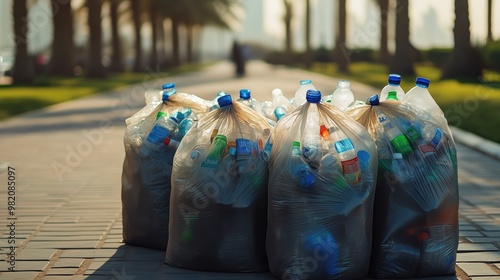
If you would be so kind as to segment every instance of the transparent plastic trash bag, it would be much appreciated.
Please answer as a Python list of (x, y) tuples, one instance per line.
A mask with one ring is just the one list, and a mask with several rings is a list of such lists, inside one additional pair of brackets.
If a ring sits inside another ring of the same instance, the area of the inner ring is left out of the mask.
[(230, 94), (218, 98), (219, 108), (214, 110), (198, 121), (183, 139), (175, 156), (173, 168), (169, 232), (169, 241), (166, 253), (166, 262), (171, 266), (204, 271), (233, 272), (256, 272), (267, 271), (268, 267), (265, 249), (265, 239), (267, 220), (267, 191), (268, 171), (267, 162), (262, 159), (264, 145), (271, 131), (271, 127), (263, 116), (240, 102), (232, 102)]
[(125, 156), (122, 173), (122, 188), (121, 192), (123, 216), (123, 240), (127, 244), (165, 250), (167, 244), (168, 232), (169, 199), (171, 186), (171, 175), (173, 158), (178, 144), (181, 140), (184, 132), (201, 116), (207, 113), (210, 106), (209, 102), (191, 94), (179, 92), (169, 96), (164, 102), (159, 101), (153, 109), (150, 103), (129, 119), (124, 138)]
[(321, 96), (317, 90), (309, 90), (306, 95), (307, 101), (277, 123), (267, 146), (271, 150), (269, 162), (269, 217), (266, 244), (271, 273), (282, 279), (360, 279), (368, 275), (372, 234), (372, 212), (375, 189), (377, 156), (375, 144), (362, 126), (336, 108), (320, 102)]
[(373, 276), (379, 278), (408, 278), (438, 276), (454, 274), (458, 239), (458, 185), (456, 147), (448, 126), (413, 105), (395, 100), (378, 101), (378, 96), (372, 96), (367, 104), (350, 109), (346, 112), (365, 126), (377, 145), (379, 162), (378, 176), (374, 214), (374, 234), (371, 267), (370, 271)]

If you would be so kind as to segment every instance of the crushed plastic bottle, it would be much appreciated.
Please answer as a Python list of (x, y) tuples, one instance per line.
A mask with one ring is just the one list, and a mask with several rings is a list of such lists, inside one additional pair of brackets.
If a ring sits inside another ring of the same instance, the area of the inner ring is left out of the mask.
[(309, 166), (304, 160), (301, 154), (300, 143), (299, 141), (294, 141), (292, 148), (292, 151), (290, 159), (291, 169), (291, 178), (295, 180), (298, 183), (299, 187), (305, 190), (308, 190), (314, 187), (316, 183), (316, 179)]
[(140, 149), (141, 153), (148, 156), (153, 152), (159, 149), (163, 144), (165, 139), (174, 133), (177, 128), (178, 124), (177, 120), (173, 117), (169, 117), (166, 113), (162, 112), (158, 112), (155, 124), (148, 135), (146, 139), (143, 143)]
[(341, 163), (343, 174), (347, 182), (351, 185), (356, 185), (362, 182), (361, 169), (358, 157), (356, 151), (352, 142), (350, 138), (348, 138), (346, 134), (338, 128), (334, 127), (329, 128), (329, 133), (333, 140), (335, 149), (338, 154)]
[(401, 153), (394, 153), (393, 156), (392, 164), (391, 165), (391, 169), (397, 180), (401, 183), (406, 183), (413, 179), (413, 176), (409, 167), (405, 161)]
[(302, 140), (302, 154), (306, 160), (309, 165), (314, 168), (319, 168), (319, 162), (322, 156), (321, 145), (320, 124), (320, 118), (318, 108), (316, 104), (320, 103), (321, 97), (321, 93), (316, 90), (308, 90), (306, 94), (306, 98), (307, 102), (311, 103), (306, 118), (306, 122), (303, 133)]
[(163, 102), (167, 101), (170, 96), (177, 93), (177, 89), (176, 88), (175, 83), (170, 83), (162, 85), (163, 92), (162, 96), (162, 100)]

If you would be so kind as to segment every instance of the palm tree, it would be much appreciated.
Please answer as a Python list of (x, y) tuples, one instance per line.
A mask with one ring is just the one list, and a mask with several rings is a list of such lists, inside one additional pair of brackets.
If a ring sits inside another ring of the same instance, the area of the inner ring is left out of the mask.
[(141, 8), (139, 0), (130, 0), (131, 7), (133, 20), (134, 36), (135, 34), (134, 46), (135, 52), (133, 70), (135, 72), (139, 72), (143, 71), (142, 62), (143, 64), (141, 41), (141, 28), (142, 24), (141, 17)]
[(388, 64), (390, 60), (390, 56), (388, 48), (388, 24), (389, 4), (389, 0), (378, 0), (376, 1), (379, 5), (380, 9), (380, 28), (381, 32), (380, 39), (379, 62), (384, 64)]
[(487, 3), (488, 7), (487, 12), (488, 13), (487, 20), (487, 43), (493, 41), (492, 30), (492, 0), (488, 0)]
[(28, 13), (27, 4), (27, 0), (17, 0), (13, 2), (13, 12), (15, 43), (15, 49), (16, 49), (14, 66), (13, 79), (13, 84), (31, 84), (34, 79), (34, 75), (33, 66), (29, 58), (27, 45), (28, 41), (28, 26), (24, 21), (27, 17)]
[(118, 10), (120, 4), (121, 4), (122, 0), (108, 0), (110, 3), (110, 19), (112, 35), (112, 53), (111, 57), (110, 70), (116, 72), (120, 72), (124, 71), (124, 66), (122, 54), (122, 50), (120, 40), (118, 29), (118, 23), (119, 19)]
[(347, 17), (346, 4), (346, 0), (338, 0), (338, 20), (334, 53), (334, 59), (337, 63), (339, 72), (349, 72), (349, 66), (350, 60), (348, 51), (346, 43), (346, 27)]
[(469, 17), (468, 0), (455, 0), (455, 19), (453, 32), (454, 34), (454, 48), (447, 62), (445, 63), (442, 74), (442, 79), (446, 79), (469, 78), (476, 79), (482, 76), (482, 67), (481, 58), (478, 52), (471, 46), (470, 37), (470, 24)]
[(410, 32), (409, 17), (408, 0), (398, 0), (396, 10), (397, 8), (396, 21), (396, 46), (395, 53), (389, 66), (390, 73), (397, 73), (401, 75), (406, 75), (411, 76), (415, 75), (413, 64), (415, 60), (415, 50), (410, 42)]
[(158, 12), (158, 8), (157, 1), (155, 0), (151, 0), (149, 4), (149, 12), (151, 28), (151, 49), (149, 62), (149, 66), (154, 69), (157, 64), (158, 66), (158, 54), (157, 50), (158, 36), (158, 23), (160, 14)]
[(48, 72), (55, 75), (70, 76), (74, 76), (74, 56), (73, 25), (73, 13), (71, 7), (71, 0), (64, 1), (51, 1), (53, 16), (53, 39), (51, 49), (51, 56), (49, 64)]
[(96, 78), (101, 78), (105, 77), (107, 73), (102, 63), (102, 37), (101, 20), (102, 0), (87, 0), (88, 16), (88, 22), (90, 34), (89, 43), (90, 46), (89, 49), (88, 65), (86, 73), (87, 77)]
[(284, 17), (285, 29), (285, 55), (287, 63), (289, 65), (292, 61), (293, 54), (292, 41), (292, 28), (291, 24), (293, 16), (293, 9), (292, 2), (289, 0), (282, 0), (284, 1), (285, 13)]
[(306, 12), (305, 10), (306, 16), (306, 21), (305, 40), (306, 46), (305, 63), (307, 68), (311, 68), (312, 59), (311, 46), (310, 42), (311, 28), (311, 15), (310, 0), (306, 0)]

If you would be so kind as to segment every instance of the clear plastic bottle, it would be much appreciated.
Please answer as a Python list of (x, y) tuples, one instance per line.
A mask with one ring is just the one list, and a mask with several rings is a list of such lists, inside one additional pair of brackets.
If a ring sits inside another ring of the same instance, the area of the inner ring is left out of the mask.
[(348, 80), (339, 80), (336, 88), (332, 95), (330, 103), (336, 107), (337, 108), (343, 111), (350, 105), (354, 102), (354, 95), (350, 88), (350, 81)]
[(212, 105), (209, 110), (210, 111), (220, 108), (218, 101), (219, 98), (228, 94), (224, 91), (219, 91), (214, 99), (211, 101)]
[(394, 153), (393, 156), (392, 164), (391, 165), (391, 169), (397, 180), (401, 183), (406, 183), (413, 179), (413, 177), (412, 173), (403, 156), (401, 153)]
[(293, 108), (290, 102), (284, 95), (282, 90), (278, 88), (274, 88), (272, 92), (272, 106), (273, 110), (274, 110), (279, 107), (281, 107), (285, 108), (286, 112), (291, 112)]
[(400, 101), (404, 100), (405, 96), (404, 90), (400, 87), (401, 77), (400, 75), (396, 74), (390, 74), (388, 77), (388, 84), (381, 90), (380, 99), (381, 100), (386, 100), (389, 92), (391, 91), (395, 91), (398, 99)]
[(347, 182), (351, 185), (356, 185), (361, 183), (362, 178), (361, 173), (361, 169), (358, 157), (356, 151), (352, 142), (343, 131), (336, 127), (332, 127), (329, 129), (329, 133), (334, 142), (335, 149), (338, 154), (341, 163), (344, 176)]
[(163, 144), (165, 139), (173, 134), (177, 128), (178, 124), (176, 119), (173, 117), (169, 117), (166, 113), (162, 112), (158, 112), (155, 124), (148, 135), (146, 139), (143, 143), (140, 150), (143, 154), (148, 156), (151, 152), (159, 149)]
[(241, 102), (260, 114), (262, 114), (262, 111), (260, 105), (256, 99), (251, 97), (251, 91), (248, 89), (241, 89), (239, 93), (240, 94), (240, 98), (237, 101)]
[(309, 166), (304, 160), (301, 155), (300, 142), (295, 140), (293, 144), (290, 160), (291, 168), (291, 178), (295, 180), (298, 184), (300, 188), (308, 190), (314, 187), (316, 183), (316, 179)]
[(316, 90), (308, 90), (306, 94), (306, 98), (307, 102), (311, 103), (307, 112), (306, 118), (306, 122), (303, 133), (302, 138), (302, 154), (308, 164), (314, 168), (319, 168), (319, 162), (322, 156), (321, 144), (320, 125), (320, 118), (318, 109), (317, 105), (321, 100), (321, 93)]
[(430, 114), (438, 119), (444, 118), (444, 113), (435, 101), (428, 90), (430, 82), (428, 79), (421, 77), (417, 77), (416, 84), (413, 88), (409, 90), (405, 96), (406, 102), (415, 106)]
[(313, 90), (317, 89), (313, 85), (311, 80), (302, 80), (301, 79), (300, 84), (295, 93), (295, 95), (293, 101), (293, 105), (294, 107), (298, 107), (305, 103), (306, 101), (306, 94), (308, 90)]
[(286, 108), (282, 107), (284, 106), (280, 106), (274, 109), (274, 116), (276, 117), (276, 121), (278, 121), (287, 114)]
[(411, 146), (408, 140), (399, 127), (395, 125), (396, 124), (383, 113), (379, 113), (377, 117), (393, 147), (395, 151), (402, 154), (402, 155), (406, 155), (412, 152)]
[(178, 128), (178, 132), (177, 136), (180, 141), (186, 134), (193, 125), (194, 124), (194, 120), (191, 118), (185, 118), (179, 123)]

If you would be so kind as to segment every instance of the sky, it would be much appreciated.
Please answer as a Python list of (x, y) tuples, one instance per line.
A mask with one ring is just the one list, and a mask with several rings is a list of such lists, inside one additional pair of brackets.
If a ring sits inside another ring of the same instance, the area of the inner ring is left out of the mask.
[[(233, 39), (259, 41), (277, 48), (283, 48), (283, 32), (284, 28), (283, 19), (283, 0), (242, 0), (244, 10), (239, 12), (242, 21), (232, 33), (226, 34), (220, 31), (210, 29), (202, 34), (203, 45), (215, 52), (223, 45), (222, 49), (226, 49)], [(454, 17), (454, 0), (410, 0), (410, 9), (411, 41), (417, 48), (444, 47), (451, 47), (453, 43), (453, 36), (452, 32)], [(374, 0), (347, 0), (348, 16), (347, 42), (349, 47), (378, 47), (379, 30), (378, 26), (379, 18), (379, 13)], [(336, 1), (328, 0), (311, 0), (312, 8), (312, 47), (324, 46), (329, 47), (333, 46), (334, 20), (332, 15), (337, 7), (332, 7)], [(48, 0), (39, 0), (31, 10), (27, 22), (29, 23), (31, 43), (29, 47), (31, 53), (47, 48), (51, 41), (51, 17)], [(481, 43), (485, 41), (486, 35), (486, 0), (469, 0), (472, 39), (473, 43)], [(12, 19), (11, 14), (12, 0), (0, 0), (0, 50), (7, 48), (12, 48)], [(304, 48), (304, 0), (292, 0), (295, 4), (295, 19), (293, 23), (294, 33), (294, 48), (299, 49)], [(500, 0), (493, 0), (493, 33), (495, 39), (500, 39)], [(84, 30), (74, 36), (78, 43), (84, 43), (85, 37)], [(129, 30), (121, 34), (128, 39), (132, 41)], [(109, 32), (103, 32), (109, 37)], [(149, 30), (146, 25), (145, 31)]]

